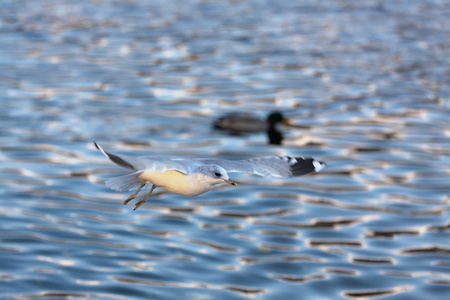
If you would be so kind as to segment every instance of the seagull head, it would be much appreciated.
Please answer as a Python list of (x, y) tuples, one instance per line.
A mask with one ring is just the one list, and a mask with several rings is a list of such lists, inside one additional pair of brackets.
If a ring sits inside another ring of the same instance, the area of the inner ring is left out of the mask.
[(212, 185), (210, 186), (222, 183), (228, 183), (232, 185), (237, 186), (237, 183), (229, 178), (227, 172), (223, 167), (216, 165), (210, 164), (212, 165), (205, 165), (200, 168), (200, 170), (205, 176), (206, 174), (207, 181)]

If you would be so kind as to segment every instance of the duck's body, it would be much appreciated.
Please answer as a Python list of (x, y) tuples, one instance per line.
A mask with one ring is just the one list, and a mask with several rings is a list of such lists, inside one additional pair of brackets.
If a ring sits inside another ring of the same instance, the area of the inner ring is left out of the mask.
[(270, 126), (273, 125), (282, 123), (285, 121), (283, 115), (278, 112), (274, 112), (268, 115), (267, 119), (263, 119), (254, 114), (237, 112), (232, 112), (220, 117), (214, 121), (213, 125), (216, 129), (229, 131), (236, 133), (250, 133), (263, 132), (269, 130)]
[(221, 130), (225, 130), (235, 134), (250, 133), (265, 132), (268, 128), (268, 123), (264, 120), (255, 115), (250, 114), (246, 113), (230, 113), (220, 117), (214, 121), (214, 128)]
[(280, 145), (283, 139), (283, 133), (277, 128), (281, 123), (285, 124), (286, 121), (281, 113), (277, 112), (270, 113), (265, 121), (264, 120), (255, 115), (247, 113), (230, 113), (217, 119), (213, 124), (216, 129), (227, 131), (233, 135), (240, 135), (250, 133), (266, 132), (268, 137), (269, 143), (272, 144)]

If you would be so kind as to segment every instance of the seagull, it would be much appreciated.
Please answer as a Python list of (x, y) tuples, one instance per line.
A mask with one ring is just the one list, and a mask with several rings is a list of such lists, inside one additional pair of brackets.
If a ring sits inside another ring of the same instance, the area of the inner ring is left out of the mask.
[(107, 179), (105, 183), (111, 189), (122, 192), (127, 190), (136, 192), (131, 195), (124, 201), (124, 205), (135, 198), (145, 185), (152, 184), (151, 190), (147, 193), (145, 197), (136, 202), (134, 210), (143, 205), (148, 199), (155, 188), (159, 187), (177, 194), (193, 197), (208, 192), (214, 185), (226, 183), (237, 187), (237, 182), (229, 178), (228, 173), (235, 172), (253, 174), (261, 176), (282, 177), (300, 176), (313, 172), (319, 172), (327, 165), (323, 162), (318, 161), (313, 158), (282, 156), (265, 156), (236, 161), (220, 159), (189, 159), (148, 156), (133, 157), (114, 154), (106, 151), (94, 141), (95, 147), (104, 155), (119, 166), (133, 170), (133, 173)]

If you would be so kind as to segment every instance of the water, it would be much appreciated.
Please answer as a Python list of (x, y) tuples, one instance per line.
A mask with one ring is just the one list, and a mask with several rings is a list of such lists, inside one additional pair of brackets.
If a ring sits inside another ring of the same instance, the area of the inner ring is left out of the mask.
[[(450, 200), (449, 56), (449, 4), (444, 1), (199, 1), (13, 1), (0, 4), (0, 215), (0, 299), (375, 299), (442, 299), (450, 294), (449, 204)], [(156, 189), (150, 201), (136, 211), (122, 203), (130, 194), (111, 191), (103, 185), (104, 179), (125, 172), (105, 159), (92, 145), (93, 139), (111, 151), (133, 155), (162, 154), (177, 156), (240, 159), (257, 155), (283, 154), (313, 156), (329, 164), (322, 173), (293, 179), (272, 179), (241, 175), (235, 177), (240, 186), (222, 188), (193, 199)], [(285, 138), (282, 146), (268, 145), (264, 133), (231, 137), (210, 127), (215, 118), (230, 111), (254, 112), (263, 117), (272, 110), (282, 111), (297, 127), (282, 128)]]

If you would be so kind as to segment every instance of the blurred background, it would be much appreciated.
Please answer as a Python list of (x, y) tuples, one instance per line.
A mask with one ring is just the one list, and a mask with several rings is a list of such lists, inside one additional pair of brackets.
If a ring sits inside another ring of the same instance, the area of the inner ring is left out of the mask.
[[(450, 2), (438, 0), (379, 1), (333, 0), (314, 1), (262, 0), (234, 1), (112, 0), (3, 0), (0, 4), (0, 299), (421, 299), (441, 299), (450, 293), (449, 209), (450, 205), (450, 42)], [(93, 140), (112, 152), (133, 155), (158, 155), (239, 159), (260, 155), (313, 156), (329, 164), (323, 172), (298, 178), (274, 179), (243, 175), (235, 176), (239, 187), (226, 186), (192, 199), (157, 189), (148, 202), (136, 211), (121, 203), (131, 194), (111, 191), (103, 185), (106, 178), (127, 172), (104, 158), (92, 145)], [(238, 134), (213, 128), (214, 121), (229, 112), (251, 113), (263, 121), (274, 111), (281, 113), (291, 126), (275, 125), (283, 138), (280, 145), (269, 144), (266, 131)]]

